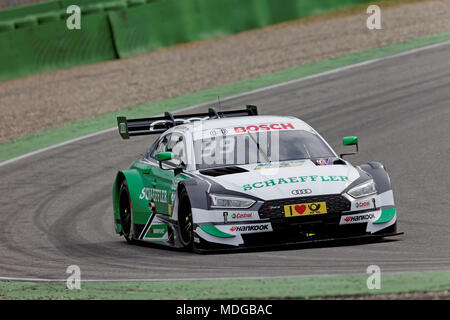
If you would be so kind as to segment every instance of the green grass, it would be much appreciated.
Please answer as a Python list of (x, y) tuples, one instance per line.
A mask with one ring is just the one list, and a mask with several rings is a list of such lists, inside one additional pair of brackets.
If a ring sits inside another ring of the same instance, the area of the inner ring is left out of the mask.
[(381, 290), (368, 290), (366, 282), (369, 275), (335, 276), (295, 278), (283, 278), (259, 280), (217, 280), (183, 281), (124, 282), (82, 282), (80, 290), (68, 290), (65, 282), (34, 282), (0, 281), (0, 299), (140, 299), (254, 299), (284, 299), (291, 298), (300, 299), (319, 298), (335, 296), (384, 294), (450, 290), (450, 272), (434, 272), (431, 273), (381, 274)]
[(171, 111), (206, 102), (216, 100), (218, 96), (224, 98), (252, 90), (312, 75), (361, 62), (394, 54), (414, 48), (450, 40), (450, 31), (423, 37), (397, 44), (367, 50), (321, 61), (307, 64), (269, 74), (255, 78), (236, 82), (213, 88), (207, 89), (176, 97), (147, 103), (127, 109), (101, 115), (19, 138), (6, 143), (0, 144), (0, 161), (4, 161), (30, 152), (75, 138), (102, 130), (114, 127), (116, 123), (116, 116), (121, 115), (129, 117), (147, 117), (163, 113), (165, 111)]

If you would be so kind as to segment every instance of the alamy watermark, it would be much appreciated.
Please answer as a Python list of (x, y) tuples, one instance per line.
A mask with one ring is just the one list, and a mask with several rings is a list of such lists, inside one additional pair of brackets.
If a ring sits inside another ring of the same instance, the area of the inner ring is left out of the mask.
[(367, 267), (366, 273), (371, 275), (367, 278), (366, 284), (368, 289), (371, 290), (380, 290), (381, 288), (381, 270), (379, 266), (375, 265), (371, 265)]
[(379, 6), (375, 5), (371, 5), (367, 8), (366, 13), (368, 14), (372, 14), (367, 18), (366, 23), (366, 25), (369, 30), (377, 30), (382, 29), (381, 24), (381, 10)]
[(71, 15), (66, 19), (66, 25), (69, 30), (80, 30), (81, 28), (81, 10), (79, 6), (75, 5), (71, 5), (67, 8), (66, 13)]
[(69, 290), (80, 290), (81, 288), (81, 271), (79, 266), (77, 265), (71, 265), (67, 267), (66, 272), (66, 273), (70, 274), (66, 281), (66, 285)]

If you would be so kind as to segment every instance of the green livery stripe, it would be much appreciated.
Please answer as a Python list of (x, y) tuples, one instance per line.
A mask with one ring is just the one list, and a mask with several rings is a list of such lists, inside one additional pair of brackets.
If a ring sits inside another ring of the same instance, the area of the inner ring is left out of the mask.
[(200, 226), (200, 229), (204, 231), (209, 234), (217, 237), (226, 238), (234, 237), (234, 235), (223, 232), (215, 227), (214, 225), (207, 225), (203, 226)]
[(389, 221), (394, 218), (394, 217), (396, 213), (396, 208), (394, 207), (395, 208), (382, 209), (380, 218), (374, 222), (372, 223), (377, 224), (384, 223)]

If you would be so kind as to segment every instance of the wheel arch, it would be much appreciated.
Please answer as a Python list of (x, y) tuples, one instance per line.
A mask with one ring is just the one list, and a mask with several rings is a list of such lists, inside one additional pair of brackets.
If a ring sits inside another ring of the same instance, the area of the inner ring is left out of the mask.
[(209, 185), (204, 181), (199, 179), (192, 178), (180, 181), (177, 187), (177, 198), (180, 195), (182, 190), (185, 190), (188, 195), (190, 202), (191, 208), (195, 208), (208, 209), (208, 189)]
[(112, 194), (114, 215), (115, 229), (116, 233), (121, 234), (122, 230), (122, 226), (120, 220), (119, 193), (121, 184), (125, 179), (127, 183), (130, 196), (132, 215), (134, 223), (141, 223), (140, 219), (141, 220), (146, 220), (141, 218), (144, 212), (147, 216), (149, 215), (148, 202), (145, 198), (141, 199), (141, 195), (144, 188), (144, 184), (139, 172), (135, 169), (131, 169), (127, 170), (119, 171), (116, 175), (115, 180), (113, 186)]
[(391, 181), (389, 176), (385, 168), (381, 163), (377, 162), (369, 162), (363, 164), (359, 166), (360, 168), (371, 176), (375, 182), (377, 186), (377, 189), (378, 193), (383, 193), (387, 191), (392, 190)]

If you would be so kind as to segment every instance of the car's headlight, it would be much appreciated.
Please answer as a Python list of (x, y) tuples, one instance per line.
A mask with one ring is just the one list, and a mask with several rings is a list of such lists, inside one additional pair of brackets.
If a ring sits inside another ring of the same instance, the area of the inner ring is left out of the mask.
[(354, 187), (347, 192), (349, 195), (355, 198), (358, 198), (374, 194), (377, 192), (375, 183), (372, 179), (368, 181), (363, 183), (355, 187)]
[(229, 196), (212, 194), (210, 195), (211, 201), (211, 207), (214, 208), (239, 208), (243, 209), (251, 207), (255, 202), (254, 200), (245, 198)]

